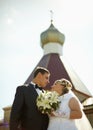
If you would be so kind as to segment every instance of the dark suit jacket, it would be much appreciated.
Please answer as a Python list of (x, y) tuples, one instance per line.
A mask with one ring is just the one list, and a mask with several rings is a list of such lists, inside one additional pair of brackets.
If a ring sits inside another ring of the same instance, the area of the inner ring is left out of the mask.
[(47, 130), (47, 128), (49, 120), (48, 116), (46, 114), (42, 114), (42, 113), (38, 111), (36, 104), (36, 99), (38, 95), (35, 89), (32, 84), (28, 84), (30, 85), (24, 85), (17, 87), (17, 88), (14, 101), (12, 107), (10, 117), (10, 130), (18, 130), (18, 126), (19, 128), (20, 126), (26, 130)]

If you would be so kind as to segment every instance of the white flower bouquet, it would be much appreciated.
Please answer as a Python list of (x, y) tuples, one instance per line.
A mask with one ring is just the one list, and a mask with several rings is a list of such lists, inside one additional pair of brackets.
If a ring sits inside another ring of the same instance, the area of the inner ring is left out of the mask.
[(44, 91), (44, 93), (41, 93), (37, 98), (36, 103), (39, 110), (44, 114), (50, 114), (51, 112), (56, 110), (59, 106), (60, 102), (59, 97), (57, 92), (53, 91)]

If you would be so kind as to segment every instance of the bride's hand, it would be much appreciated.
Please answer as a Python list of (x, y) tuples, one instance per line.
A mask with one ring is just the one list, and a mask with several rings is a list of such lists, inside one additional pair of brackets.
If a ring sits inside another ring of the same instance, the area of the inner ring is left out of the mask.
[(51, 114), (51, 116), (55, 116), (53, 111)]
[(50, 116), (55, 116), (54, 111), (54, 109), (51, 113), (51, 114), (48, 115)]

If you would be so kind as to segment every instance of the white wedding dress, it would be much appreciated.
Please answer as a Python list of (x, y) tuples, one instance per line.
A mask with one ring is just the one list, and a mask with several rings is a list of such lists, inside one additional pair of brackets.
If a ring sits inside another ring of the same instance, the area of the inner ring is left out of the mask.
[[(84, 113), (83, 112), (83, 117), (80, 119), (74, 119), (64, 118), (56, 116), (49, 116), (49, 121), (50, 119), (48, 129), (46, 130), (93, 130), (89, 122)], [(61, 103), (59, 109), (55, 112), (63, 113), (61, 112), (69, 113), (70, 111), (70, 109), (68, 105), (69, 100), (73, 97), (77, 97), (71, 92), (73, 91), (68, 92), (70, 93), (64, 94), (64, 96), (60, 96)]]

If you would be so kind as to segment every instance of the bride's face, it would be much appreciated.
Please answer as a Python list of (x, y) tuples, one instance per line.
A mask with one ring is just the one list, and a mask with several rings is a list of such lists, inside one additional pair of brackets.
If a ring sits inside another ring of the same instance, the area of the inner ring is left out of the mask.
[(57, 83), (56, 83), (52, 85), (52, 91), (55, 91), (60, 94), (59, 95), (63, 94), (62, 93), (63, 86), (61, 84)]

